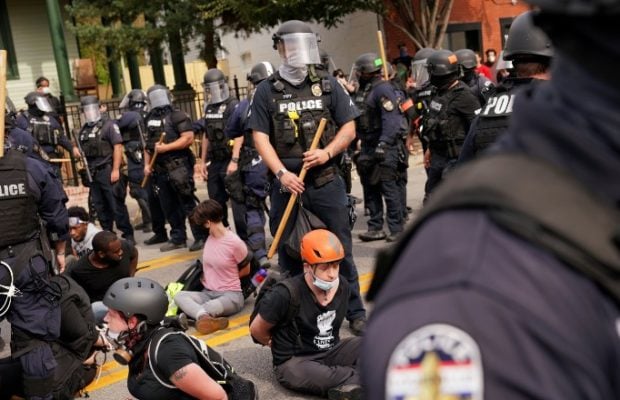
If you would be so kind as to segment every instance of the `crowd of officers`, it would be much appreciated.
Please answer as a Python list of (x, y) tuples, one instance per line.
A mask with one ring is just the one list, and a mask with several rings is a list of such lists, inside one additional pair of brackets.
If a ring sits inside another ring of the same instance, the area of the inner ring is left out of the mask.
[[(328, 71), (329, 65), (321, 62), (317, 40), (308, 23), (292, 20), (282, 24), (272, 39), (283, 61), (277, 70), (268, 62), (257, 63), (247, 76), (252, 88), (247, 99), (239, 101), (231, 95), (224, 73), (214, 67), (204, 74), (205, 103), (203, 117), (193, 122), (184, 112), (175, 108), (171, 91), (157, 83), (145, 92), (134, 88), (119, 104), (124, 113), (117, 119), (110, 118), (95, 95), (80, 98), (85, 122), (72, 142), (64, 134), (48, 93), (36, 91), (25, 96), (28, 109), (18, 114), (7, 105), (7, 129), (16, 136), (4, 160), (15, 171), (16, 192), (7, 186), (2, 196), (12, 197), (22, 220), (11, 221), (14, 234), (1, 236), (0, 258), (13, 268), (13, 284), (26, 294), (37, 273), (46, 281), (45, 261), (54, 258), (59, 271), (64, 268), (64, 242), (68, 235), (66, 208), (56, 158), (61, 158), (60, 147), (82, 161), (81, 182), (90, 188), (89, 202), (103, 229), (113, 231), (115, 224), (124, 239), (134, 243), (134, 227), (153, 234), (144, 244), (161, 244), (161, 252), (187, 247), (186, 218), (198, 203), (194, 173), (198, 155), (199, 171), (207, 182), (208, 197), (219, 201), (225, 209), (230, 198), (236, 231), (252, 250), (258, 264), (269, 268), (264, 229), (267, 211), (272, 235), (276, 232), (291, 193), (298, 195), (303, 208), (315, 215), (341, 241), (344, 253), (339, 272), (352, 289), (346, 315), (351, 331), (360, 336), (365, 330), (366, 311), (362, 302), (352, 247), (355, 199), (350, 195), (352, 162), (356, 166), (363, 188), (363, 201), (369, 217), (367, 231), (359, 234), (362, 241), (397, 241), (407, 219), (406, 194), (408, 160), (414, 136), (421, 140), (428, 179), (425, 188), (427, 197), (457, 163), (473, 157), (495, 140), (508, 123), (515, 89), (545, 75), (553, 51), (544, 37), (522, 45), (519, 34), (509, 37), (503, 58), (513, 61), (515, 73), (496, 86), (476, 73), (476, 54), (467, 48), (459, 51), (420, 49), (413, 58), (407, 81), (394, 72), (384, 75), (384, 61), (373, 52), (359, 55), (346, 86), (357, 88), (352, 94)], [(27, 308), (42, 300), (16, 297), (8, 316), (16, 332), (24, 331), (24, 344), (31, 334), (44, 341), (58, 332), (41, 330), (37, 324), (14, 311), (21, 304)], [(284, 243), (278, 249), (280, 267), (294, 275), (303, 273), (303, 262), (287, 252)], [(28, 346), (20, 353), (38, 360), (23, 360), (24, 376), (33, 368), (31, 380), (42, 379), (35, 365), (46, 362), (43, 353)], [(40, 265), (31, 260), (28, 272), (16, 267), (15, 256), (26, 253), (16, 248), (35, 241), (30, 253), (40, 255)], [(125, 201), (127, 190), (140, 206), (143, 223), (132, 226)], [(189, 250), (201, 250), (209, 231), (189, 222), (194, 241)], [(322, 118), (328, 121), (317, 148), (310, 148)], [(515, 19), (515, 29), (532, 30), (527, 15)], [(38, 238), (47, 231), (54, 254), (46, 253)], [(283, 235), (286, 239), (295, 227), (294, 217), (288, 223)], [(190, 150), (196, 138), (201, 138), (200, 155)], [(26, 161), (13, 150), (22, 146), (29, 154)], [(38, 215), (47, 223), (44, 229), (31, 217)], [(30, 197), (22, 193), (24, 182), (29, 188)], [(304, 168), (308, 171), (304, 181), (298, 176)], [(228, 225), (230, 219), (225, 211), (223, 224)], [(48, 398), (39, 392), (31, 398)], [(26, 171), (36, 179), (25, 179)], [(384, 232), (384, 219), (390, 233)]]

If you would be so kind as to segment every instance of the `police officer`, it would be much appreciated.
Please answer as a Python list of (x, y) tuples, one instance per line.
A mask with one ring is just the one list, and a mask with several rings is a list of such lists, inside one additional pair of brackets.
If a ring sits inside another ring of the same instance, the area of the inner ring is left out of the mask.
[(146, 114), (145, 110), (147, 103), (146, 93), (140, 89), (133, 89), (125, 95), (118, 108), (125, 110), (117, 122), (122, 136), (127, 165), (129, 192), (130, 196), (136, 200), (139, 206), (142, 217), (142, 222), (134, 227), (142, 230), (147, 233), (152, 231), (151, 218), (148, 202), (148, 191), (140, 186), (144, 177), (144, 159), (143, 155), (145, 144), (144, 136), (146, 131), (143, 118)]
[[(359, 296), (359, 286), (357, 270), (353, 261), (351, 231), (347, 208), (347, 199), (344, 183), (336, 167), (339, 157), (355, 136), (355, 119), (358, 113), (349, 97), (335, 80), (326, 74), (322, 77), (310, 73), (308, 65), (320, 63), (316, 36), (309, 25), (301, 21), (292, 20), (283, 23), (273, 36), (274, 47), (280, 54), (282, 62), (277, 72), (259, 84), (254, 95), (248, 120), (248, 128), (253, 130), (253, 138), (257, 150), (274, 176), (271, 192), (270, 226), (272, 234), (276, 232), (291, 192), (298, 194), (306, 207), (323, 221), (329, 230), (336, 234), (344, 246), (346, 255), (342, 265), (341, 274), (345, 276), (352, 288), (353, 297), (349, 304), (347, 318), (354, 333), (361, 334), (365, 323), (365, 310)], [(284, 269), (301, 274), (301, 264), (287, 255), (283, 243), (279, 248), (279, 263)], [(311, 143), (321, 118), (325, 118), (329, 121), (321, 139), (319, 148), (309, 151)], [(298, 176), (303, 165), (309, 169), (304, 183)], [(286, 237), (294, 225), (290, 222), (282, 237)]]
[(253, 252), (253, 257), (262, 268), (270, 268), (267, 254), (264, 227), (266, 222), (265, 211), (265, 201), (268, 190), (268, 183), (267, 179), (268, 169), (255, 147), (252, 136), (252, 131), (246, 128), (250, 102), (253, 97), (256, 86), (274, 73), (273, 65), (268, 62), (260, 62), (252, 67), (247, 76), (247, 80), (253, 87), (247, 99), (242, 100), (233, 112), (226, 127), (225, 133), (228, 139), (234, 139), (233, 155), (227, 173), (233, 173), (239, 168), (238, 180), (233, 183), (238, 189), (231, 193), (236, 230), (237, 234), (245, 241)]
[(86, 121), (78, 135), (78, 141), (86, 159), (92, 180), (90, 184), (90, 196), (103, 230), (113, 231), (113, 222), (121, 230), (123, 238), (134, 243), (134, 231), (129, 219), (128, 211), (125, 202), (127, 181), (120, 171), (123, 150), (122, 137), (116, 121), (102, 116), (100, 110), (100, 104), (97, 97), (89, 95), (81, 98), (81, 107)]
[[(620, 343), (618, 333), (620, 295), (617, 233), (620, 190), (617, 179), (620, 163), (617, 104), (620, 97), (620, 82), (616, 68), (620, 55), (620, 32), (617, 28), (620, 1), (529, 0), (541, 10), (533, 22), (547, 32), (555, 48), (550, 82), (530, 87), (516, 97), (509, 131), (498, 141), (494, 157), (485, 157), (459, 168), (455, 173), (476, 172), (476, 166), (485, 166), (495, 157), (517, 157), (553, 176), (554, 182), (568, 182), (588, 201), (574, 205), (569, 199), (537, 198), (532, 210), (574, 209), (566, 216), (568, 229), (576, 225), (575, 236), (569, 242), (520, 218), (523, 227), (533, 233), (529, 237), (505, 230), (495, 210), (477, 209), (446, 211), (429, 218), (412, 237), (402, 243), (401, 253), (390, 264), (392, 269), (379, 292), (363, 344), (362, 373), (368, 399), (399, 399), (426, 395), (430, 398), (548, 399), (619, 399)], [(516, 178), (501, 186), (506, 193), (514, 193), (516, 188), (526, 189), (539, 178), (528, 173), (519, 180), (519, 171), (503, 169), (485, 173), (485, 180), (512, 172)], [(609, 230), (606, 236), (597, 235), (594, 248), (614, 255), (603, 263), (600, 255), (584, 255), (582, 246), (603, 225)], [(592, 200), (605, 209), (590, 225)], [(440, 188), (447, 197), (453, 195), (457, 180), (453, 179)], [(441, 242), (449, 246), (449, 251), (428, 252), (428, 248)], [(555, 183), (544, 191), (555, 192)], [(537, 194), (529, 191), (521, 199)], [(568, 252), (572, 257), (557, 257)]]
[(432, 99), (429, 105), (429, 115), (425, 132), (429, 139), (429, 146), (424, 155), (424, 164), (428, 171), (428, 176), (425, 188), (425, 198), (429, 196), (442, 179), (444, 175), (457, 161), (463, 143), (472, 121), (475, 117), (476, 110), (480, 108), (480, 103), (465, 84), (458, 79), (459, 73), (459, 67), (456, 55), (448, 50), (438, 50), (428, 57), (427, 63), (430, 76), (430, 82), (437, 90), (437, 94)]
[[(154, 236), (144, 243), (149, 244), (160, 243), (168, 239), (164, 225), (156, 222), (155, 216), (162, 210), (166, 220), (170, 223), (170, 239), (159, 248), (163, 252), (186, 247), (187, 237), (185, 223), (186, 218), (197, 205), (193, 175), (195, 158), (190, 148), (194, 138), (191, 121), (185, 113), (172, 107), (172, 94), (165, 86), (157, 84), (147, 90), (150, 111), (145, 120), (147, 131), (146, 150), (144, 160), (145, 165), (144, 169), (145, 175), (150, 176), (149, 204), (153, 221)], [(190, 250), (199, 250), (207, 234), (204, 229), (190, 222), (190, 226), (195, 241)], [(151, 171), (150, 162), (157, 152), (154, 167)]]
[(435, 89), (430, 82), (427, 66), (427, 59), (435, 50), (431, 48), (422, 48), (415, 53), (412, 63), (412, 70), (411, 74), (414, 86), (414, 89), (411, 95), (414, 105), (415, 115), (412, 116), (413, 128), (407, 139), (407, 149), (413, 150), (413, 135), (417, 134), (424, 152), (428, 147), (428, 137), (425, 136), (424, 131), (428, 117), (430, 101), (435, 94)]
[(355, 60), (355, 70), (360, 86), (354, 101), (361, 114), (356, 121), (357, 134), (361, 141), (361, 153), (358, 159), (358, 167), (362, 184), (365, 192), (365, 205), (369, 210), (368, 231), (358, 235), (362, 241), (382, 240), (386, 238), (386, 234), (383, 230), (384, 200), (386, 205), (386, 219), (390, 234), (387, 241), (394, 241), (403, 228), (403, 208), (401, 190), (398, 183), (399, 173), (399, 152), (403, 146), (402, 139), (408, 127), (407, 122), (399, 107), (404, 99), (404, 93), (398, 90), (388, 81), (382, 80), (382, 60), (374, 53), (364, 53)]
[(48, 343), (58, 338), (60, 333), (60, 289), (50, 284), (52, 260), (62, 272), (64, 268), (65, 242), (68, 237), (68, 217), (65, 203), (67, 199), (60, 183), (49, 170), (48, 166), (33, 157), (29, 157), (17, 148), (29, 152), (34, 140), (29, 133), (14, 126), (14, 111), (9, 100), (5, 109), (5, 130), (9, 145), (0, 161), (0, 212), (4, 229), (0, 235), (0, 280), (4, 285), (1, 295), (0, 319), (6, 315), (12, 329), (11, 346), (12, 357), (21, 363), (23, 384), (28, 399), (51, 399), (56, 360)]
[(232, 114), (240, 102), (235, 98), (230, 96), (230, 91), (223, 72), (216, 68), (211, 68), (205, 74), (203, 80), (206, 104), (204, 117), (198, 123), (205, 134), (201, 146), (201, 170), (206, 181), (209, 197), (219, 202), (224, 211), (224, 224), (228, 227), (228, 209), (227, 205), (228, 197), (224, 181), (227, 169), (232, 160), (232, 150), (224, 132)]
[(478, 60), (476, 54), (472, 49), (461, 49), (454, 52), (457, 57), (461, 70), (461, 75), (460, 79), (469, 87), (473, 94), (477, 97), (480, 104), (485, 105), (489, 97), (494, 93), (495, 87), (492, 81), (477, 72)]
[(553, 54), (553, 48), (550, 40), (543, 30), (533, 24), (531, 13), (524, 13), (517, 17), (511, 25), (503, 54), (505, 60), (512, 61), (516, 76), (507, 78), (498, 86), (495, 93), (482, 108), (478, 116), (474, 121), (464, 143), (458, 162), (463, 162), (474, 158), (496, 141), (499, 136), (508, 128), (516, 93), (531, 85), (539, 83), (549, 78), (548, 72)]
[[(71, 142), (64, 133), (61, 125), (54, 115), (54, 110), (45, 95), (37, 92), (29, 92), (25, 98), (28, 109), (17, 116), (17, 125), (22, 129), (30, 132), (37, 142), (43, 149), (49, 159), (62, 158), (62, 154), (58, 149), (63, 148), (70, 152), (75, 158), (79, 158), (79, 151)], [(57, 163), (53, 163), (55, 172), (60, 179), (60, 165)]]

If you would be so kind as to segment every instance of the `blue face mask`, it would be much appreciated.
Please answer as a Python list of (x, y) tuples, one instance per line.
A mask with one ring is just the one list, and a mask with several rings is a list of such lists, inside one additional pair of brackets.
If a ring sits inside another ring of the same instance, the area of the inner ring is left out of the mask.
[(313, 280), (313, 284), (318, 288), (326, 292), (337, 286), (339, 282), (339, 278), (337, 278), (333, 281), (326, 281), (319, 278), (312, 272)]

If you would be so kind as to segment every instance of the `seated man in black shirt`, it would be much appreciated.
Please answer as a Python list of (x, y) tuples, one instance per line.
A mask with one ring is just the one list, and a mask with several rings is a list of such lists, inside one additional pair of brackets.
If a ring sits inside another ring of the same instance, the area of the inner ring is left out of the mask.
[(326, 230), (320, 229), (307, 233), (301, 240), (301, 255), (304, 261), (304, 274), (289, 278), (296, 288), (299, 306), (297, 314), (291, 321), (287, 321), (289, 305), (295, 303), (287, 287), (280, 285), (274, 286), (259, 303), (258, 313), (250, 326), (250, 331), (253, 338), (261, 344), (271, 347), (277, 380), (284, 386), (292, 390), (328, 397), (330, 399), (358, 399), (362, 396), (359, 377), (356, 367), (359, 353), (360, 337), (353, 337), (340, 340), (339, 331), (347, 310), (350, 293), (350, 289), (346, 279), (339, 278), (339, 266), (345, 254), (342, 244), (334, 234)]
[(115, 233), (108, 231), (101, 231), (95, 235), (92, 241), (93, 251), (89, 254), (83, 256), (69, 267), (66, 273), (84, 288), (90, 299), (97, 323), (102, 323), (107, 310), (102, 301), (107, 290), (113, 283), (122, 278), (133, 277), (136, 271), (138, 256), (138, 251), (131, 242), (119, 239)]

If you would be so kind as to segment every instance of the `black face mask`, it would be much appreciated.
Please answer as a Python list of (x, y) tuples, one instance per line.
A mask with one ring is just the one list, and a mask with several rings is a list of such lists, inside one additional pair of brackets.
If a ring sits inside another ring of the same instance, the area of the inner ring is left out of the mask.
[(475, 71), (473, 69), (471, 70), (464, 70), (463, 76), (462, 80), (465, 82), (470, 82), (474, 79), (475, 75)]
[(446, 89), (455, 81), (455, 77), (453, 73), (448, 75), (442, 76), (435, 76), (431, 75), (430, 79), (430, 83), (438, 89), (441, 90)]

